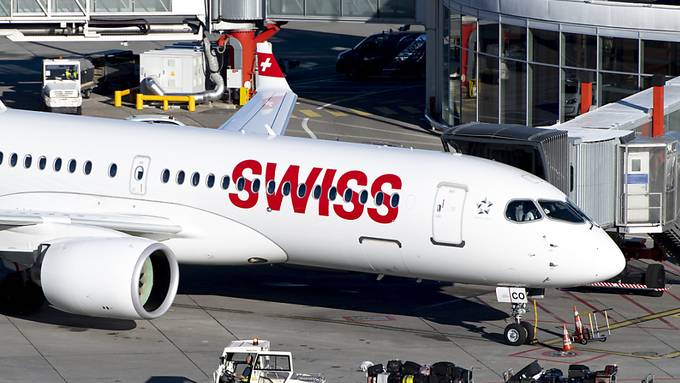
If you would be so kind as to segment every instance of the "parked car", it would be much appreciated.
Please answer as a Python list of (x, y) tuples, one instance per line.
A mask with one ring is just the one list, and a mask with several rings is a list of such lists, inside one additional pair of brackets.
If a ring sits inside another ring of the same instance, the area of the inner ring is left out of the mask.
[(391, 63), (398, 54), (410, 45), (422, 34), (421, 32), (399, 31), (390, 31), (368, 36), (353, 48), (340, 53), (337, 58), (336, 67), (336, 72), (345, 74), (349, 77), (362, 77), (379, 74)]
[(414, 75), (422, 77), (425, 75), (426, 69), (426, 51), (427, 35), (423, 33), (416, 38), (391, 61), (393, 62), (389, 65), (389, 69), (394, 69), (398, 74), (405, 75)]

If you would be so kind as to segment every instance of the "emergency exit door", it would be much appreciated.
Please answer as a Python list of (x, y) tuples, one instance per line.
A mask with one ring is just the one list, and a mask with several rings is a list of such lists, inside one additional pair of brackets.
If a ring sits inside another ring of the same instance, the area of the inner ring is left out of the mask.
[(625, 183), (626, 201), (626, 220), (630, 223), (637, 223), (648, 222), (650, 218), (650, 197), (649, 193), (650, 191), (649, 166), (650, 156), (649, 152), (629, 152), (627, 158)]
[(147, 186), (148, 171), (150, 162), (150, 158), (146, 156), (136, 156), (133, 160), (131, 169), (130, 180), (130, 192), (133, 194), (142, 195), (146, 194)]
[(462, 246), (464, 242), (462, 235), (463, 213), (466, 194), (466, 190), (464, 187), (452, 185), (440, 185), (437, 190), (433, 211), (432, 242), (436, 244), (458, 246)]

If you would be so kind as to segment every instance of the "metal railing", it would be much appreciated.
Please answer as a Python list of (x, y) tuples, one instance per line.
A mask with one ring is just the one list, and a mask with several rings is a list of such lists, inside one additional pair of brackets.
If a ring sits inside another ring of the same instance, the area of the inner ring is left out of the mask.
[(57, 18), (64, 17), (78, 17), (86, 20), (92, 15), (102, 15), (131, 14), (144, 13), (167, 14), (172, 12), (172, 0), (148, 0), (143, 2), (132, 0), (0, 0), (0, 20), (20, 21), (24, 18), (31, 17)]

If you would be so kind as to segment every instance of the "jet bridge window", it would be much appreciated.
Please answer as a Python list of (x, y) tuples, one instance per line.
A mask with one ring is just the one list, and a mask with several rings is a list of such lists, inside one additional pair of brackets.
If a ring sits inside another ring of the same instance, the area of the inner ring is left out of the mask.
[(542, 217), (536, 205), (533, 201), (529, 200), (516, 200), (511, 202), (507, 205), (506, 212), (506, 218), (512, 221), (517, 222), (529, 222), (541, 219)]
[(213, 188), (215, 183), (215, 175), (213, 174), (209, 174), (206, 178), (206, 186), (209, 188)]
[(170, 179), (170, 170), (168, 169), (164, 169), (161, 175), (161, 179), (162, 183), (168, 183)]
[(32, 163), (32, 156), (30, 155), (26, 155), (24, 159), (24, 166), (27, 170), (28, 169), (31, 167)]
[(10, 165), (11, 167), (15, 167), (17, 163), (18, 159), (18, 155), (15, 153), (13, 153), (10, 158)]
[[(57, 157), (54, 161), (53, 166), (53, 168), (55, 172), (59, 172), (60, 171), (62, 166), (62, 162), (61, 158)], [(113, 164), (112, 167), (114, 166)], [(115, 171), (114, 174), (115, 176)]]
[[(47, 160), (45, 156), (41, 156), (39, 159), (38, 165), (40, 170), (44, 170), (45, 169), (47, 164)], [(1, 163), (1, 159), (0, 161)]]
[(569, 222), (572, 223), (581, 223), (586, 222), (580, 212), (566, 202), (558, 201), (539, 200), (538, 202), (546, 216), (551, 219)]

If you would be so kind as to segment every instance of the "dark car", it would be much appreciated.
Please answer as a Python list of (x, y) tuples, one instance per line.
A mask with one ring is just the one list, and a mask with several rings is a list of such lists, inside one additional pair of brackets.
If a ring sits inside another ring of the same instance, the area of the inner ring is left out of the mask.
[(412, 43), (423, 33), (419, 32), (392, 31), (375, 34), (367, 37), (353, 48), (339, 54), (336, 64), (336, 71), (339, 73), (344, 73), (350, 77), (360, 77), (377, 74), (381, 73), (384, 68), (389, 65), (398, 54)]
[(400, 74), (405, 75), (413, 75), (421, 77), (425, 75), (426, 67), (426, 50), (427, 34), (421, 34), (414, 40), (394, 58), (388, 68), (395, 70)]

